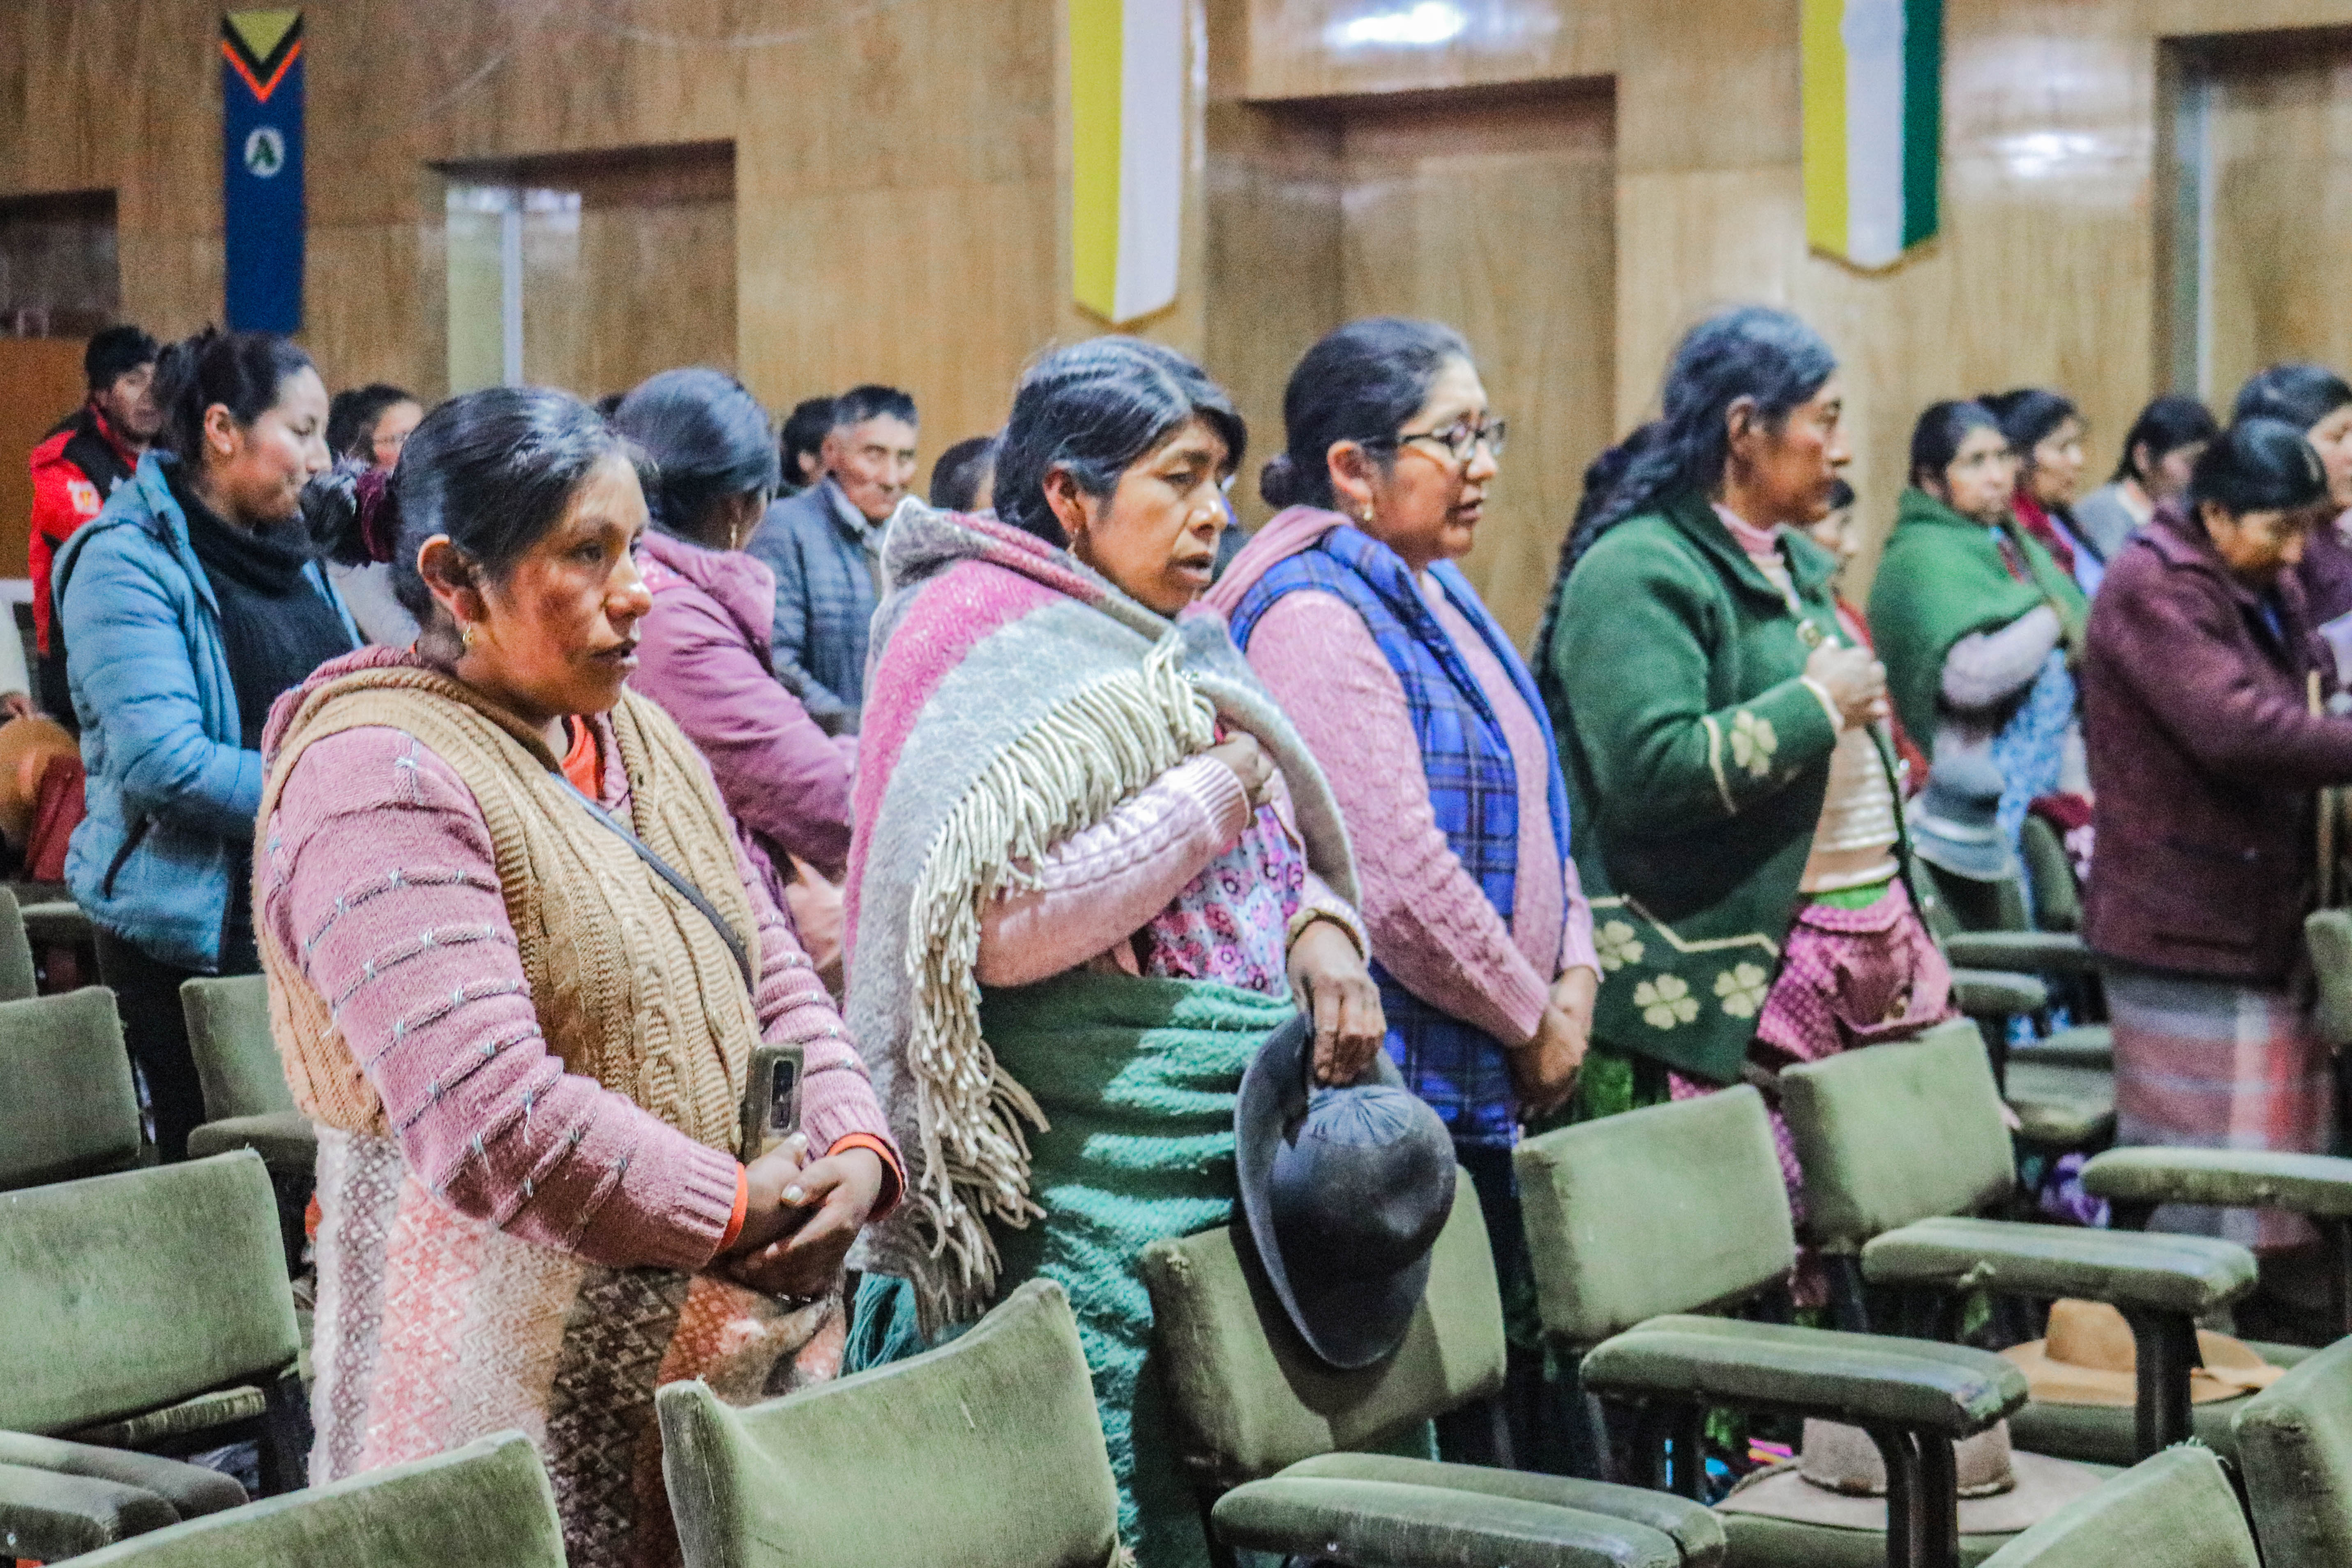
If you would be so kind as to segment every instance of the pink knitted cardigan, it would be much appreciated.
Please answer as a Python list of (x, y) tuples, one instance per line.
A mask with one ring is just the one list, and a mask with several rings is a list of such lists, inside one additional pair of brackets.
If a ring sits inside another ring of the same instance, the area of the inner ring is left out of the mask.
[[(1355, 849), (1362, 895), (1360, 910), (1377, 957), (1413, 994), (1514, 1046), (1534, 1037), (1555, 978), (1571, 967), (1598, 969), (1591, 912), (1572, 862), (1552, 840), (1546, 789), (1551, 765), (1539, 726), (1499, 663), (1448, 605), (1436, 612), (1502, 722), (1519, 783), (1521, 825), (1517, 903), (1507, 926), (1462, 865), (1436, 823), (1402, 686), (1355, 609), (1333, 595), (1301, 590), (1286, 595), (1258, 620), (1246, 652), (1250, 663), (1289, 716), (1329, 779)], [(1207, 598), (1226, 612), (1262, 574), (1346, 521), (1335, 513), (1294, 507), (1262, 527)], [(1565, 864), (1567, 898), (1563, 907), (1549, 863)]]
[[(729, 1153), (702, 1145), (592, 1079), (569, 1073), (543, 1038), (519, 958), (482, 813), (457, 773), (413, 737), (388, 728), (362, 728), (317, 741), (296, 763), (264, 833), (258, 915), (336, 1010), (337, 1028), (387, 1107), (404, 1159), (422, 1182), (458, 1211), (539, 1244), (575, 1251), (595, 1264), (699, 1269), (712, 1259), (732, 1215), (740, 1166)], [(758, 918), (761, 968), (757, 1006), (764, 1039), (804, 1044), (803, 1123), (818, 1151), (862, 1132), (896, 1150), (861, 1062), (786, 919), (739, 846), (738, 867)], [(629, 786), (607, 723), (598, 717), (606, 808), (625, 817)], [(407, 653), (374, 648), (355, 658), (407, 658)]]

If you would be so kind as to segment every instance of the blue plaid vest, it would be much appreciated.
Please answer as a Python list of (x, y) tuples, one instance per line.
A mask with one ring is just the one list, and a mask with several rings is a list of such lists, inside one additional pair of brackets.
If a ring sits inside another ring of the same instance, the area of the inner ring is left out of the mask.
[[(1507, 926), (1513, 919), (1517, 871), (1519, 801), (1516, 768), (1501, 722), (1400, 557), (1353, 526), (1340, 525), (1316, 545), (1276, 564), (1245, 592), (1231, 618), (1233, 637), (1245, 653), (1257, 620), (1286, 594), (1316, 589), (1339, 597), (1357, 611), (1402, 686), (1422, 755), (1435, 820), (1457, 857)], [(1375, 955), (1370, 966), (1381, 994), (1388, 1026), (1387, 1046), (1410, 1086), (1437, 1110), (1459, 1143), (1508, 1146), (1517, 1137), (1506, 1048), (1490, 1035), (1418, 999), (1398, 983)], [(1550, 762), (1547, 793), (1555, 844), (1563, 861), (1569, 849), (1568, 797), (1547, 712), (1521, 657), (1456, 566), (1440, 562), (1430, 573), (1448, 600), (1479, 634), (1511, 679), (1544, 735)]]

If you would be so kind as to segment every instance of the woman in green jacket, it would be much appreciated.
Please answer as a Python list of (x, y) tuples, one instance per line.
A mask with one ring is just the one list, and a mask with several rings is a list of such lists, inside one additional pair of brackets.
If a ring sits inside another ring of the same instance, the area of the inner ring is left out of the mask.
[[(1609, 495), (1572, 533), (1538, 650), (1538, 669), (1571, 783), (1579, 872), (1592, 902), (1603, 980), (1576, 1113), (1593, 1116), (1720, 1088), (1861, 1044), (1908, 1035), (1949, 1014), (1949, 975), (1917, 918), (1902, 879), (1898, 793), (1886, 731), (1885, 670), (1842, 633), (1830, 584), (1837, 562), (1801, 531), (1826, 514), (1838, 469), (1849, 460), (1834, 356), (1813, 331), (1783, 311), (1748, 307), (1701, 323), (1680, 344), (1668, 373), (1663, 414)], [(1800, 1184), (1784, 1133), (1781, 1150), (1794, 1200)]]
[(1979, 403), (1945, 402), (1928, 407), (1914, 428), (1910, 480), (1874, 582), (1868, 609), (1872, 636), (1886, 665), (1895, 707), (1909, 733), (1928, 739), (1930, 758), (1939, 765), (1967, 752), (1988, 757), (2004, 779), (1998, 820), (2014, 852), (2032, 800), (2060, 790), (2085, 793), (2073, 665), (2083, 645), (2089, 604), (2073, 578), (2021, 524), (2011, 503), (2019, 462), (1994, 416)]

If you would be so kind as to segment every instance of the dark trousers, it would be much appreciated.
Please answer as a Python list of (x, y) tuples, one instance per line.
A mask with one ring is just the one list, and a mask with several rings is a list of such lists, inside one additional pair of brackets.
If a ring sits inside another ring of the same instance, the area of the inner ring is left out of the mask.
[[(164, 1164), (186, 1160), (188, 1133), (206, 1120), (202, 1084), (193, 1058), (180, 992), (182, 983), (204, 973), (162, 962), (102, 926), (96, 929), (96, 948), (100, 981), (114, 992), (129, 1053), (138, 1066), (147, 1087), (159, 1159)], [(252, 973), (259, 969), (249, 933), (225, 952), (222, 974)]]

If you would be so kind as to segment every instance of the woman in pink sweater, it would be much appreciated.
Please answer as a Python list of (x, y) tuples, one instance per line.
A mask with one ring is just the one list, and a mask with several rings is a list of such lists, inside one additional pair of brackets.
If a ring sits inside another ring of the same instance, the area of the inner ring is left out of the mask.
[[(899, 1189), (898, 1155), (856, 1053), (691, 745), (653, 703), (625, 690), (649, 599), (634, 558), (646, 512), (629, 450), (589, 408), (557, 392), (493, 389), (445, 403), (409, 440), (387, 496), (396, 513), (395, 586), (425, 630), (414, 649), (371, 648), (328, 663), (275, 707), (265, 740), (258, 922), (277, 1037), (298, 1101), (321, 1128), (313, 1479), (320, 1483), (516, 1426), (534, 1437), (552, 1471), (573, 1563), (674, 1561), (652, 1401), (656, 1383), (701, 1375), (735, 1400), (829, 1372), (840, 1343), (835, 1293), (848, 1245)], [(742, 1148), (740, 1109), (751, 1052), (761, 1041), (799, 1043), (806, 1055), (803, 1123), (814, 1158)]]
[[(1382, 318), (1351, 323), (1318, 342), (1294, 372), (1284, 401), (1288, 450), (1267, 466), (1261, 488), (1281, 512), (1241, 552), (1210, 597), (1328, 773), (1354, 845), (1391, 1049), (1411, 1085), (1445, 1118), (1484, 1205), (1513, 1318), (1512, 1413), (1520, 1454), (1531, 1453), (1542, 1363), (1509, 1154), (1521, 1127), (1565, 1100), (1584, 1051), (1599, 976), (1591, 917), (1568, 854), (1567, 796), (1547, 718), (1525, 664), (1453, 561), (1469, 552), (1504, 439), (1463, 338), (1437, 323)], [(1465, 1431), (1462, 1458), (1483, 1458)]]

